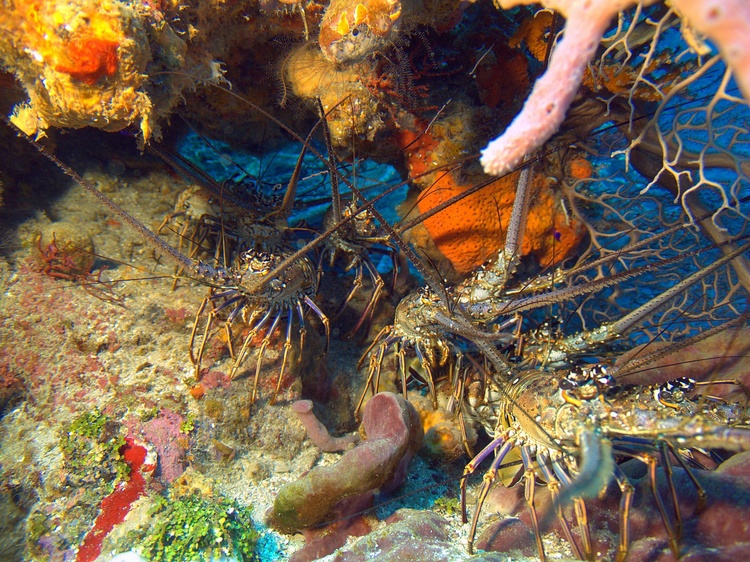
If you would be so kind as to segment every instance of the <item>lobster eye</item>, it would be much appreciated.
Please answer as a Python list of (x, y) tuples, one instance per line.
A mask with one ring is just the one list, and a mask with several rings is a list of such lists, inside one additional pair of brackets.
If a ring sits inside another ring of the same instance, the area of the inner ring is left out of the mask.
[(575, 381), (570, 379), (566, 377), (559, 380), (558, 385), (559, 389), (567, 391), (572, 390), (578, 387), (578, 385)]
[(688, 399), (685, 395), (696, 387), (695, 380), (687, 377), (681, 377), (661, 384), (654, 392), (655, 399), (668, 406), (677, 407), (670, 402), (678, 403)]
[(589, 384), (593, 381), (592, 376), (592, 370), (585, 366), (579, 365), (575, 365), (570, 371), (566, 377), (571, 381), (578, 387), (585, 386), (583, 385)]
[(695, 380), (691, 378), (686, 377), (682, 377), (672, 381), (676, 388), (684, 392), (688, 392), (695, 389)]
[(665, 392), (669, 392), (670, 394), (676, 391), (685, 392), (692, 391), (695, 387), (695, 380), (687, 377), (682, 377), (663, 383), (660, 387), (660, 391)]

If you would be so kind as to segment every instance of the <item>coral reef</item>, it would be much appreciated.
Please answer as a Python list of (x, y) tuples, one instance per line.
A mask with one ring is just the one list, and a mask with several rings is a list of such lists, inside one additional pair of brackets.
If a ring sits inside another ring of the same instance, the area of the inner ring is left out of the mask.
[(393, 489), (403, 482), (409, 461), (422, 444), (422, 428), (417, 412), (404, 398), (391, 393), (381, 393), (372, 397), (367, 403), (363, 412), (363, 426), (367, 439), (342, 457), (335, 465), (315, 468), (302, 478), (283, 487), (277, 495), (269, 521), (275, 527), (287, 532), (313, 526), (325, 521), (337, 504), (345, 500), (364, 495), (371, 495), (378, 490)]
[[(518, 417), (530, 442), (539, 436), (534, 403), (563, 395), (555, 370), (601, 360), (618, 370), (688, 338), (697, 338), (670, 355), (625, 374), (618, 384), (658, 384), (684, 375), (698, 379), (694, 402), (722, 412), (746, 403), (747, 308), (750, 262), (737, 250), (747, 237), (748, 137), (746, 103), (735, 91), (748, 94), (747, 6), (741, 1), (548, 0), (541, 3), (568, 19), (558, 39), (558, 15), (521, 6), (526, 0), (486, 2), (443, 0), (224, 1), (35, 0), (7, 3), (0, 13), (0, 105), (22, 129), (44, 140), (45, 146), (113, 201), (188, 257), (175, 274), (174, 254), (131, 229), (124, 218), (16, 147), (15, 132), (0, 132), (7, 146), (0, 169), (3, 204), (0, 232), (0, 476), (0, 559), (59, 560), (107, 558), (311, 560), (341, 548), (331, 559), (501, 560), (500, 553), (468, 554), (457, 494), (467, 452), (485, 469), (500, 438), (499, 404)], [(725, 461), (693, 449), (689, 461), (708, 497), (701, 512), (694, 484), (684, 468), (654, 470), (656, 485), (639, 463), (613, 459), (636, 489), (629, 511), (633, 558), (667, 559), (679, 541), (687, 558), (742, 557), (749, 547), (746, 453)], [(558, 521), (537, 534), (519, 477), (532, 489), (539, 521), (554, 512), (553, 487), (574, 496), (584, 483), (564, 482), (558, 471), (600, 484), (612, 474), (583, 465), (593, 456), (587, 442), (550, 440), (551, 472), (538, 450), (494, 455), (495, 467), (462, 480), (469, 506), (485, 504), (475, 524), (480, 548), (534, 557), (542, 540), (550, 559), (574, 556), (584, 525), (569, 532)], [(512, 278), (491, 305), (522, 309), (493, 316), (465, 295), (495, 290), (490, 272), (504, 242), (523, 164), (531, 171), (529, 212), (509, 259)], [(708, 272), (701, 281), (583, 357), (559, 355), (568, 335), (607, 325), (697, 271)], [(621, 491), (612, 482), (597, 499), (586, 499), (594, 555), (617, 557)], [(259, 300), (247, 278), (279, 263), (252, 254), (270, 247), (296, 265), (309, 262), (303, 296), (276, 298), (300, 279), (270, 274), (256, 284), (275, 289)], [(657, 432), (653, 439), (615, 445), (626, 455), (664, 460), (684, 450)], [(506, 400), (527, 368), (549, 376), (527, 401)], [(683, 535), (665, 530), (651, 487), (683, 513)], [(361, 435), (330, 436), (354, 429), (362, 386), (378, 386), (408, 397), (382, 392), (365, 403)], [(186, 160), (175, 173), (154, 157), (136, 154), (132, 133), (155, 153)], [(582, 501), (563, 509), (569, 523), (581, 517)], [(485, 151), (481, 167), (478, 151), (500, 129), (507, 134)], [(582, 405), (572, 391), (559, 413)], [(708, 267), (733, 252), (737, 255), (719, 271)], [(331, 139), (321, 132), (319, 104), (326, 116)], [(701, 342), (698, 335), (739, 324)], [(347, 223), (325, 234), (337, 214)], [(535, 80), (528, 103), (513, 122)]]
[[(209, 2), (197, 2), (176, 12), (169, 4), (131, 7), (112, 1), (101, 14), (112, 14), (107, 28), (120, 32), (105, 40), (117, 45), (115, 62), (102, 45), (75, 51), (87, 59), (76, 65), (80, 76), (63, 72), (71, 64), (53, 65), (49, 56), (37, 62), (28, 52), (59, 52), (55, 44), (65, 40), (49, 22), (65, 19), (65, 14), (55, 12), (54, 3), (32, 15), (22, 11), (7, 14), (10, 28), (19, 30), (17, 39), (7, 46), (6, 65), (18, 77), (31, 98), (30, 103), (17, 110), (16, 120), (27, 133), (53, 126), (95, 126), (114, 130), (139, 121), (145, 140), (190, 88), (223, 78), (214, 60), (227, 60), (235, 56), (240, 37), (252, 37), (245, 50), (289, 32), (287, 27), (292, 19), (283, 9), (264, 4), (258, 14), (247, 2), (224, 8)], [(365, 148), (369, 153), (397, 161), (400, 144), (392, 132), (394, 124), (405, 131), (419, 131), (413, 126), (422, 105), (429, 107), (429, 102), (415, 99), (430, 94), (417, 89), (416, 80), (423, 71), (400, 54), (397, 62), (384, 63), (366, 55), (378, 53), (393, 43), (396, 35), (404, 37), (395, 43), (408, 45), (412, 28), (427, 24), (443, 32), (460, 20), (466, 5), (452, 2), (429, 3), (413, 2), (331, 2), (321, 14), (310, 6), (301, 12), (306, 31), (320, 29), (318, 43), (309, 42), (279, 55), (283, 105), (291, 96), (304, 100), (320, 99), (327, 113), (334, 145), (348, 150)], [(524, 91), (529, 80), (526, 60), (516, 48), (522, 42), (535, 50), (531, 36), (522, 32), (516, 39), (477, 60), (476, 79), (483, 105), (511, 111), (517, 94)], [(437, 223), (446, 221), (430, 220), (428, 229), (445, 255), (462, 274), (483, 263), (501, 244), (497, 217), (476, 217), (479, 232), (483, 221), (494, 224), (483, 239), (469, 242), (476, 247), (459, 263), (453, 240), (462, 233), (443, 232)], [(576, 235), (568, 236), (552, 250), (550, 240), (551, 224), (544, 224), (539, 231), (527, 233), (527, 247), (533, 244), (535, 257), (544, 264), (565, 256), (576, 244)], [(220, 104), (222, 113), (233, 112), (232, 119), (245, 119), (248, 112), (237, 105), (237, 100), (209, 88), (200, 96), (212, 106)], [(54, 45), (17, 50), (21, 39), (34, 42), (34, 35), (22, 34), (31, 18), (50, 29), (36, 34)], [(235, 76), (230, 67), (229, 75), (257, 104), (267, 107), (270, 101), (255, 94), (257, 86)], [(175, 33), (189, 14), (199, 25), (186, 33)], [(141, 61), (132, 81), (124, 75), (130, 58)], [(449, 162), (450, 155), (435, 151), (430, 168)], [(35, 93), (34, 88), (54, 88), (57, 80), (66, 86), (52, 92)], [(477, 175), (458, 179), (455, 195)], [(461, 139), (464, 152), (483, 140)], [(99, 38), (99, 31), (81, 27), (80, 34)], [(245, 26), (232, 16), (245, 10)], [(52, 76), (42, 81), (28, 79), (46, 72)], [(91, 7), (82, 0), (77, 9), (84, 14)], [(78, 110), (76, 105), (79, 98), (91, 101)], [(140, 34), (136, 41), (129, 35), (131, 27)], [(459, 116), (457, 121), (469, 122), (475, 117)], [(191, 107), (191, 113), (206, 111), (204, 107)], [(412, 156), (406, 152), (407, 168)], [(139, 48), (138, 56), (129, 52)]]
[[(77, 1), (73, 2), (31, 2), (15, 3), (3, 10), (0, 23), (5, 31), (0, 46), (4, 66), (17, 76), (29, 95), (29, 101), (16, 109), (12, 120), (31, 135), (51, 127), (74, 127), (95, 126), (114, 131), (138, 122), (145, 138), (150, 136), (153, 125), (153, 104), (144, 90), (145, 71), (151, 57), (147, 26), (154, 14), (141, 14), (134, 6), (115, 0), (104, 2)], [(175, 54), (179, 55), (185, 44), (174, 35)]]
[[(229, 9), (221, 3), (199, 0), (188, 6), (179, 6), (170, 2), (142, 2), (75, 0), (71, 2), (14, 2), (0, 13), (0, 25), (5, 32), (0, 40), (0, 59), (3, 67), (13, 74), (27, 94), (28, 100), (17, 105), (12, 116), (13, 122), (28, 134), (42, 134), (50, 127), (80, 128), (94, 127), (109, 131), (117, 131), (133, 125), (140, 129), (141, 141), (146, 142), (154, 135), (160, 137), (160, 124), (184, 98), (185, 93), (193, 90), (199, 85), (227, 83), (218, 57), (226, 59), (234, 45), (247, 33), (254, 33), (249, 27), (266, 28), (255, 37), (259, 42), (284, 32), (286, 19), (283, 13), (257, 20), (250, 26), (236, 16), (246, 10), (259, 14), (258, 4), (251, 2), (239, 2)], [(198, 23), (200, 30), (191, 24), (190, 19)], [(264, 25), (272, 21), (270, 30)]]

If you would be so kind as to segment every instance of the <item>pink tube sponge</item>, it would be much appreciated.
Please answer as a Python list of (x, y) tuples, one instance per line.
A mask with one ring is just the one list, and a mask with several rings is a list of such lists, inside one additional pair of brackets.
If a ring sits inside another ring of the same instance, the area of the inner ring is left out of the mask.
[(292, 409), (295, 413), (307, 432), (308, 436), (314, 444), (324, 452), (336, 452), (346, 450), (358, 442), (359, 438), (357, 434), (351, 434), (341, 437), (335, 437), (331, 436), (324, 424), (318, 420), (313, 411), (313, 403), (309, 400), (299, 400), (292, 403)]
[(746, 100), (750, 102), (750, 4), (745, 0), (672, 0), (671, 5), (698, 31), (706, 35), (716, 43), (726, 63), (733, 71), (736, 81)]
[(313, 526), (325, 521), (340, 501), (365, 494), (372, 494), (383, 488), (393, 488), (401, 484), (405, 478), (408, 462), (421, 445), (423, 432), (419, 416), (413, 406), (400, 396), (387, 392), (376, 394), (366, 405), (363, 414), (363, 423), (367, 439), (355, 448), (344, 454), (335, 465), (316, 467), (298, 480), (282, 487), (277, 496), (269, 517), (269, 524), (285, 533)]
[[(564, 35), (551, 55), (547, 71), (537, 81), (521, 112), (501, 136), (491, 142), (482, 152), (481, 162), (486, 174), (501, 175), (515, 168), (525, 156), (540, 146), (555, 133), (564, 119), (567, 111), (580, 86), (584, 70), (596, 51), (603, 35), (618, 12), (632, 4), (634, 0), (546, 0), (541, 4), (562, 13), (567, 19)], [(525, 0), (506, 0), (500, 4), (505, 8), (511, 5), (530, 3)]]
[[(648, 6), (657, 0), (495, 0), (504, 9), (523, 4), (540, 3), (546, 8), (560, 12), (566, 19), (563, 36), (552, 53), (547, 70), (537, 81), (523, 108), (503, 134), (489, 143), (482, 153), (481, 162), (485, 173), (491, 175), (503, 175), (518, 166), (524, 158), (547, 141), (559, 128), (577, 92), (587, 65), (594, 55), (603, 35), (618, 12), (638, 3)], [(750, 4), (745, 0), (671, 0), (671, 4), (692, 28), (706, 35), (716, 43), (725, 61), (732, 70), (739, 86), (746, 98), (750, 95)]]

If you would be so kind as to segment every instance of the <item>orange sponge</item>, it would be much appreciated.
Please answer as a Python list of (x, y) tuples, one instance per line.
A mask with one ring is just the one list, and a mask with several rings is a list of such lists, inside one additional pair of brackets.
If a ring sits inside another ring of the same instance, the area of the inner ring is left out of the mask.
[(117, 72), (118, 64), (117, 50), (119, 46), (118, 42), (94, 37), (79, 37), (71, 40), (67, 43), (63, 61), (59, 62), (55, 68), (58, 72), (63, 72), (89, 85), (94, 85), (102, 76), (112, 76)]
[[(460, 274), (469, 273), (493, 257), (502, 246), (512, 210), (519, 173), (515, 172), (496, 180), (477, 192), (464, 198), (424, 221), (425, 226), (436, 246)], [(578, 246), (584, 235), (583, 229), (576, 221), (568, 222), (558, 201), (547, 185), (545, 178), (537, 176), (533, 181), (531, 199), (532, 203), (529, 212), (521, 250), (524, 255), (532, 254), (543, 267), (558, 262)], [(438, 179), (421, 193), (418, 202), (418, 210), (423, 213), (462, 193), (485, 176), (458, 182), (451, 172), (438, 172)]]

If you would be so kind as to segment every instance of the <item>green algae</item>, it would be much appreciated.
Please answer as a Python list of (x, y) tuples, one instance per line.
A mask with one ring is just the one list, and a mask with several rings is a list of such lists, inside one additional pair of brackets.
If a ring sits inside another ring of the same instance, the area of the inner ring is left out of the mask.
[(449, 515), (453, 515), (457, 514), (461, 512), (460, 503), (459, 499), (455, 497), (446, 497), (438, 497), (434, 502), (434, 507), (439, 510), (442, 510), (445, 514)]
[(180, 425), (180, 433), (187, 434), (195, 429), (195, 415), (190, 411)]
[(119, 426), (96, 409), (79, 416), (62, 432), (61, 447), (64, 455), (65, 465), (68, 471), (67, 478), (71, 485), (89, 484), (105, 482), (107, 486), (107, 493), (111, 492), (116, 484), (129, 476), (130, 468), (124, 460), (120, 451), (127, 444)]
[(148, 559), (154, 561), (201, 561), (216, 560), (223, 556), (230, 556), (243, 561), (257, 560), (255, 549), (259, 534), (254, 528), (249, 509), (223, 497), (206, 498), (197, 492), (184, 497), (173, 499), (158, 497), (149, 512), (152, 519), (145, 537), (129, 537), (130, 540), (139, 545), (139, 552)]

